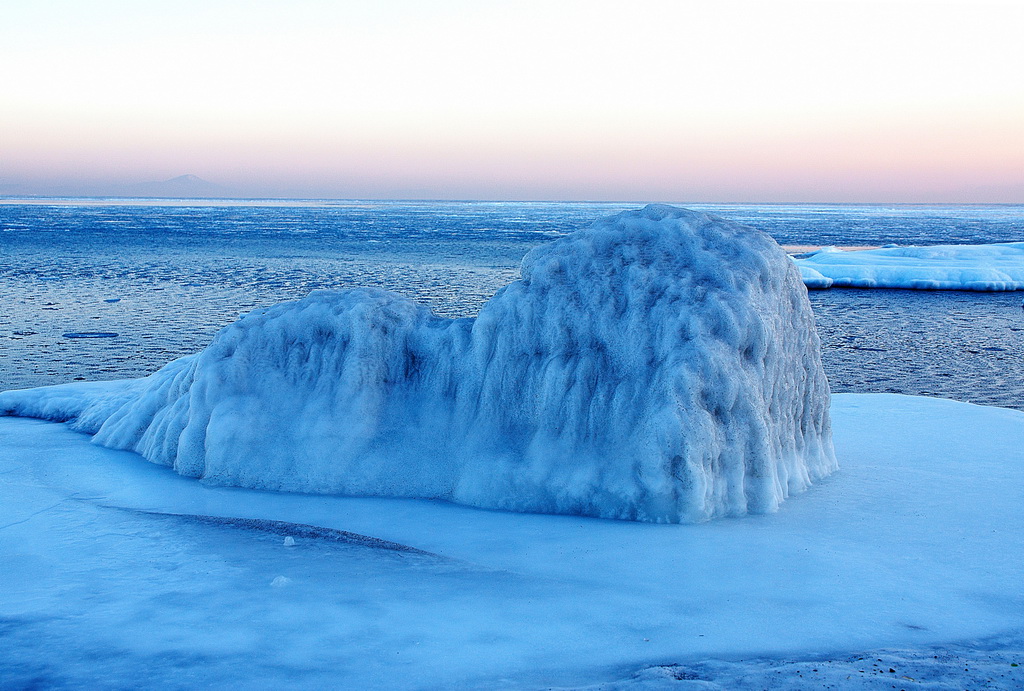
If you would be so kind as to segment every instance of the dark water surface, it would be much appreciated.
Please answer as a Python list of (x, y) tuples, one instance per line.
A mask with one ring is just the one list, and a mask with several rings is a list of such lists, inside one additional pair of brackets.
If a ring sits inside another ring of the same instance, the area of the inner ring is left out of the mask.
[[(585, 226), (599, 218), (638, 205), (603, 203), (318, 202), (255, 202), (62, 200), (30, 203), (0, 202), (0, 390), (82, 380), (111, 379), (147, 375), (172, 359), (205, 348), (216, 331), (252, 309), (299, 298), (316, 289), (379, 285), (428, 304), (442, 316), (472, 316), (496, 290), (517, 277), (519, 260), (532, 247)], [(824, 348), (825, 367), (834, 391), (925, 394), (1024, 409), (1024, 313), (1021, 294), (834, 289), (810, 294)], [(839, 245), (978, 243), (1024, 240), (1024, 206), (710, 205), (691, 205), (767, 231), (782, 244)]]

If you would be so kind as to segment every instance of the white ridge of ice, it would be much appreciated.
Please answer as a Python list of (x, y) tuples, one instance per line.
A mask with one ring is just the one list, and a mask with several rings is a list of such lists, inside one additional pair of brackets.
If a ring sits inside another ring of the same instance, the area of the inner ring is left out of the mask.
[(314, 493), (435, 498), (478, 507), (659, 522), (691, 522), (719, 516), (771, 512), (790, 494), (835, 470), (828, 407), (830, 399), (809, 304), (797, 269), (768, 235), (713, 216), (657, 204), (599, 221), (592, 227), (532, 250), (522, 262), (522, 277), (497, 293), (474, 319), (443, 319), (397, 294), (375, 289), (314, 292), (304, 299), (253, 312), (219, 332), (207, 350), (175, 361), (145, 380), (35, 389), (0, 393), (0, 413), (67, 420), (105, 446), (135, 451), (184, 475), (226, 485)]
[(920, 247), (887, 247), (865, 250), (841, 251), (828, 246), (807, 256), (794, 259), (808, 288), (820, 289), (834, 287), (1001, 291), (1024, 290), (1024, 242), (983, 245), (943, 245)]

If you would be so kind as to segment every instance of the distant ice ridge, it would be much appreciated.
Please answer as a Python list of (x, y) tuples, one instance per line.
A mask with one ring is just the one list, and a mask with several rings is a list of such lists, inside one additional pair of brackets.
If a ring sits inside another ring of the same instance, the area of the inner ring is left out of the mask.
[(933, 289), (988, 291), (1024, 290), (1024, 242), (984, 245), (944, 245), (921, 247), (888, 247), (868, 250), (842, 251), (829, 247), (795, 260), (807, 287), (820, 289), (834, 287)]
[(253, 312), (219, 332), (208, 349), (173, 362), (146, 379), (39, 388), (0, 394), (0, 413), (68, 420), (106, 447), (137, 451), (149, 460), (213, 483), (298, 492), (438, 498), (477, 507), (661, 522), (690, 522), (719, 516), (771, 512), (788, 496), (835, 470), (826, 383), (811, 311), (798, 271), (779, 246), (765, 234), (707, 214), (657, 205), (607, 218), (582, 231), (532, 250), (522, 262), (522, 277), (497, 293), (474, 319), (443, 319), (397, 294), (375, 289), (315, 292), (301, 300)]

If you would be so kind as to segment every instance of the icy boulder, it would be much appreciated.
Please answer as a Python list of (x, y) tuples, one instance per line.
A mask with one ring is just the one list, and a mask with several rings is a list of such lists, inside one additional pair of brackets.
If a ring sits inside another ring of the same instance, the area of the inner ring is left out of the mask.
[(836, 469), (828, 417), (829, 394), (809, 304), (797, 268), (769, 236), (716, 217), (665, 206), (651, 206), (599, 221), (594, 226), (535, 249), (523, 261), (522, 278), (498, 292), (474, 319), (446, 320), (398, 295), (380, 290), (318, 291), (299, 301), (251, 313), (219, 333), (207, 350), (172, 363), (145, 380), (79, 387), (72, 385), (0, 394), (0, 412), (72, 420), (105, 446), (134, 450), (185, 475), (228, 485), (304, 492), (439, 498), (478, 507), (664, 522), (697, 521), (717, 516), (773, 511), (783, 499)]

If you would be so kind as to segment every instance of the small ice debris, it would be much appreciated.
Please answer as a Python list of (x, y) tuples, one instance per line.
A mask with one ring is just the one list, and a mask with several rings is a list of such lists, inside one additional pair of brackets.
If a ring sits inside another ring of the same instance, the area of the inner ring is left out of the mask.
[(113, 338), (118, 336), (118, 333), (110, 332), (68, 332), (63, 334), (63, 338), (76, 339), (101, 338)]
[(286, 547), (292, 547), (296, 545), (295, 539), (291, 536), (287, 536), (284, 538), (283, 545)]
[(279, 588), (288, 585), (292, 580), (288, 578), (280, 575), (271, 580), (270, 586)]

